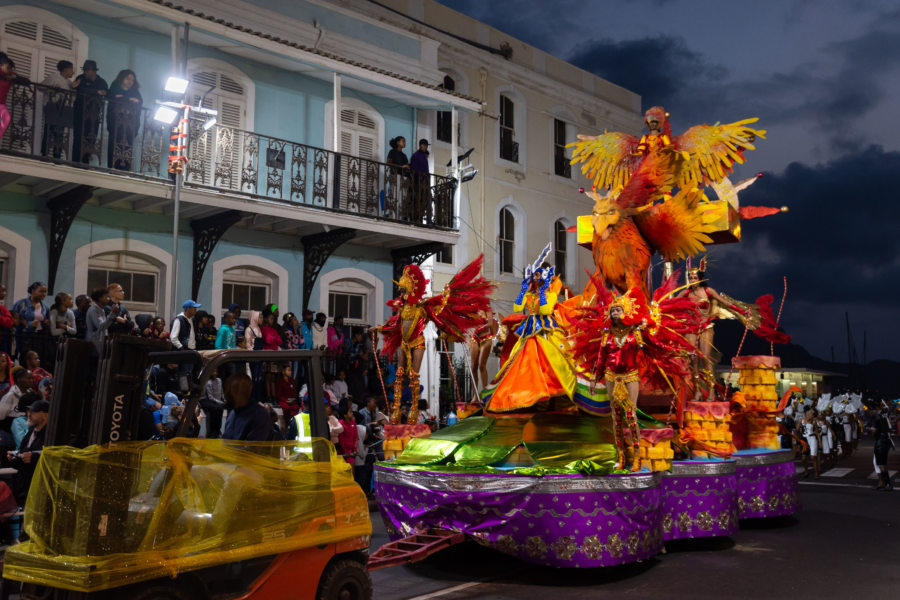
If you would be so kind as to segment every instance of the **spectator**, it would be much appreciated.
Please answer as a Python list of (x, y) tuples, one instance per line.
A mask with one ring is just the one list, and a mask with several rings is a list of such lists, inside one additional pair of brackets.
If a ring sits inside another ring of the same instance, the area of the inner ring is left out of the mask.
[(13, 329), (16, 324), (17, 319), (17, 315), (9, 311), (5, 305), (5, 301), (7, 294), (7, 289), (4, 284), (0, 284), (0, 351), (7, 354), (11, 353)]
[(369, 356), (367, 351), (363, 350), (351, 363), (349, 367), (349, 373), (347, 377), (348, 393), (357, 398), (363, 398), (367, 391), (366, 378), (368, 372)]
[(40, 382), (45, 378), (52, 378), (52, 374), (41, 367), (41, 361), (38, 353), (32, 350), (25, 353), (22, 363), (23, 367), (31, 372), (33, 376), (33, 384), (35, 388), (39, 388)]
[(237, 349), (237, 337), (235, 327), (236, 318), (233, 312), (227, 311), (223, 317), (223, 323), (219, 328), (216, 337), (214, 348), (220, 350)]
[(303, 347), (304, 339), (302, 335), (299, 321), (293, 313), (289, 312), (283, 317), (283, 324), (284, 344), (286, 349), (299, 349)]
[(319, 312), (316, 316), (315, 320), (312, 324), (312, 329), (313, 347), (323, 351), (327, 350), (327, 335), (326, 322), (327, 318), (325, 313)]
[(73, 337), (77, 335), (76, 318), (72, 309), (73, 303), (72, 295), (62, 292), (56, 294), (53, 305), (50, 310), (49, 321), (50, 332), (55, 342), (52, 346), (57, 347), (60, 340), (66, 336)]
[(388, 141), (391, 148), (387, 156), (386, 163), (389, 165), (400, 169), (409, 170), (409, 160), (403, 151), (406, 145), (405, 137), (401, 136), (398, 136)]
[(91, 292), (91, 298), (93, 302), (87, 312), (86, 319), (86, 340), (100, 343), (108, 334), (108, 328), (115, 322), (124, 323), (125, 319), (114, 312), (117, 308), (113, 307), (108, 318), (104, 308), (109, 303), (109, 295), (107, 289), (103, 288), (97, 288)]
[(307, 349), (305, 350), (313, 349), (313, 321), (314, 313), (308, 309), (304, 309), (303, 314), (303, 320), (301, 324), (300, 331), (302, 339), (302, 349)]
[(21, 415), (14, 418), (11, 425), (11, 431), (16, 449), (20, 446), (28, 431), (29, 427), (26, 411), (34, 402), (41, 400), (47, 400), (40, 393), (28, 391), (19, 400), (16, 410)]
[(74, 105), (73, 158), (76, 162), (89, 163), (93, 154), (99, 158), (101, 149), (99, 144), (98, 131), (101, 122), (104, 100), (108, 92), (108, 86), (106, 81), (98, 75), (97, 63), (93, 60), (86, 60), (82, 66), (83, 73), (77, 77), (72, 86), (78, 92)]
[(7, 98), (12, 82), (16, 76), (14, 63), (5, 52), (0, 52), (0, 139), (2, 139), (11, 122), (11, 116), (6, 105)]
[(37, 281), (28, 286), (28, 297), (21, 299), (14, 304), (12, 311), (18, 315), (18, 326), (16, 336), (18, 357), (20, 362), (26, 351), (35, 349), (40, 352), (48, 350), (45, 347), (49, 337), (49, 330), (45, 322), (49, 315), (48, 307), (44, 302), (47, 292), (47, 287), (45, 283)]
[(340, 421), (335, 414), (335, 410), (336, 404), (326, 401), (325, 406), (325, 411), (329, 427), (330, 441), (338, 448), (340, 435), (343, 433), (344, 428)]
[(293, 373), (293, 368), (289, 365), (284, 365), (282, 369), (281, 375), (278, 379), (275, 386), (275, 396), (279, 405), (282, 409), (284, 418), (287, 421), (297, 415), (300, 409), (300, 405), (297, 399), (296, 385)]
[(49, 75), (41, 82), (42, 86), (59, 89), (65, 91), (55, 93), (51, 92), (47, 93), (47, 101), (44, 105), (44, 133), (42, 137), (42, 155), (46, 157), (50, 149), (54, 158), (61, 158), (63, 150), (67, 150), (67, 139), (66, 130), (72, 127), (73, 114), (71, 100), (68, 93), (73, 89), (71, 79), (74, 73), (74, 66), (70, 61), (62, 60), (57, 63), (57, 72)]
[(147, 328), (142, 331), (143, 336), (151, 339), (169, 341), (170, 339), (170, 333), (166, 331), (164, 318), (157, 316), (151, 320)]
[(76, 333), (75, 337), (79, 339), (86, 339), (86, 315), (91, 303), (91, 299), (89, 295), (82, 294), (75, 298), (75, 310), (74, 310), (76, 329)]
[(338, 374), (337, 379), (333, 380), (331, 384), (331, 388), (339, 400), (340, 400), (348, 396), (349, 390), (346, 380), (346, 373), (343, 371), (339, 371)]
[[(278, 313), (278, 308), (275, 304), (270, 304), (265, 307), (263, 314), (263, 323), (259, 329), (262, 335), (263, 345), (262, 349), (270, 351), (280, 350), (283, 341), (277, 321)], [(270, 361), (266, 363), (265, 386), (265, 392), (268, 403), (272, 404), (276, 404), (276, 384), (282, 369), (281, 363), (276, 361)]]
[(232, 303), (227, 310), (232, 313), (234, 317), (234, 322), (233, 326), (236, 337), (236, 346), (245, 348), (244, 343), (245, 329), (247, 325), (247, 320), (241, 318), (242, 310), (238, 303)]
[(338, 452), (352, 467), (355, 462), (355, 458), (358, 448), (358, 435), (356, 426), (356, 422), (349, 399), (345, 398), (339, 401), (338, 410), (338, 417), (343, 430), (338, 437)]
[(218, 377), (218, 370), (214, 370), (206, 384), (204, 391), (200, 399), (200, 405), (206, 414), (206, 439), (216, 439), (221, 437), (221, 428), (225, 402), (222, 380)]
[(349, 348), (348, 344), (347, 333), (343, 324), (343, 316), (339, 315), (334, 318), (331, 326), (328, 327), (327, 332), (328, 357), (335, 371), (342, 370), (346, 370), (347, 365), (346, 354)]
[(173, 321), (169, 338), (175, 348), (179, 350), (189, 349), (196, 350), (196, 342), (194, 333), (193, 318), (197, 311), (202, 305), (192, 300), (186, 300), (183, 304), (183, 311), (177, 315)]
[(23, 416), (23, 412), (18, 410), (21, 398), (28, 392), (36, 392), (32, 374), (27, 369), (19, 368), (13, 371), (13, 378), (14, 384), (0, 400), (0, 447), (7, 449), (16, 448), (11, 432), (12, 423), (16, 417)]
[(107, 112), (108, 144), (107, 167), (121, 170), (131, 170), (134, 138), (140, 126), (142, 99), (139, 90), (140, 86), (133, 71), (129, 69), (123, 69), (110, 86)]
[(363, 422), (363, 417), (358, 412), (354, 417), (356, 421), (357, 441), (357, 447), (354, 458), (354, 479), (367, 496), (371, 490), (371, 465), (375, 461), (369, 462), (368, 432), (367, 428)]
[(262, 333), (260, 327), (260, 312), (251, 310), (248, 323), (245, 329), (245, 343), (248, 350), (263, 350), (263, 342)]
[(161, 368), (156, 365), (151, 371), (150, 379), (151, 397), (156, 401), (162, 403), (168, 393), (176, 394), (180, 392), (179, 371), (179, 364), (168, 364)]
[(8, 354), (4, 351), (0, 351), (0, 398), (5, 395), (12, 385), (12, 362)]
[(49, 403), (44, 400), (36, 400), (27, 409), (27, 420), (29, 428), (17, 451), (7, 452), (7, 458), (18, 471), (16, 475), (14, 492), (21, 505), (24, 504), (38, 460), (42, 451), (46, 424), (48, 419)]
[(246, 441), (269, 441), (274, 438), (271, 418), (268, 409), (252, 399), (252, 391), (253, 383), (249, 376), (239, 373), (230, 377), (226, 382), (224, 392), (225, 406), (229, 411), (223, 434), (223, 439)]
[(196, 332), (196, 342), (197, 350), (210, 350), (215, 349), (215, 344), (217, 336), (217, 331), (214, 325), (214, 317), (205, 311), (199, 311), (196, 316), (195, 320)]
[(428, 140), (423, 138), (419, 140), (419, 148), (412, 156), (410, 160), (410, 166), (412, 174), (412, 192), (411, 223), (421, 223), (423, 216), (427, 225), (433, 225), (433, 217), (431, 205), (431, 191)]
[(418, 424), (426, 424), (432, 427), (432, 429), (436, 429), (436, 417), (430, 413), (427, 399), (420, 398), (418, 402)]
[(108, 328), (108, 334), (112, 335), (123, 334), (134, 334), (135, 325), (128, 310), (122, 303), (125, 296), (125, 290), (119, 283), (111, 283), (107, 288), (109, 300), (104, 309), (108, 317), (114, 314), (124, 320), (115, 319), (115, 322)]

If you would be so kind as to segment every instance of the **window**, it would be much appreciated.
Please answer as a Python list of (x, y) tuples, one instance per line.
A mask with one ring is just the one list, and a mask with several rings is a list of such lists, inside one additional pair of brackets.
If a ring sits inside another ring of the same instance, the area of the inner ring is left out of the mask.
[(436, 253), (435, 258), (436, 262), (442, 264), (446, 264), (450, 265), (453, 264), (453, 246), (445, 245), (440, 251)]
[(216, 118), (217, 126), (207, 130), (203, 128), (206, 118), (198, 114), (196, 118), (192, 118), (189, 154), (190, 166), (187, 172), (188, 182), (218, 186), (236, 190), (240, 188), (240, 166), (244, 144), (243, 130), (249, 129), (248, 111), (252, 106), (252, 82), (240, 71), (223, 69), (212, 60), (191, 61), (188, 68), (190, 83), (187, 96), (195, 107), (203, 98), (203, 107), (218, 111)]
[(365, 306), (367, 302), (367, 298), (365, 294), (344, 293), (336, 292), (329, 292), (329, 304), (328, 313), (332, 319), (338, 316), (343, 316), (346, 321), (366, 322)]
[(500, 211), (499, 218), (499, 234), (498, 238), (500, 269), (500, 273), (514, 273), (515, 231), (515, 219), (512, 211), (508, 208), (504, 208)]
[[(451, 111), (438, 111), (437, 116), (436, 139), (441, 142), (452, 143), (452, 115)], [(456, 91), (456, 82), (449, 75), (445, 75), (441, 88), (448, 91)], [(458, 122), (457, 141), (458, 145), (460, 138), (459, 124)]]
[(567, 271), (567, 235), (566, 226), (561, 220), (557, 220), (554, 225), (554, 261), (556, 274), (565, 279)]
[(554, 173), (558, 176), (567, 178), (571, 178), (571, 166), (567, 152), (566, 146), (567, 142), (567, 126), (566, 122), (559, 119), (554, 119), (553, 135), (554, 167)]
[(155, 314), (159, 312), (159, 267), (137, 256), (122, 252), (102, 254), (90, 258), (87, 273), (87, 284), (86, 288), (88, 295), (96, 288), (106, 288), (115, 282), (124, 288), (124, 301), (131, 312), (147, 312)]
[(272, 291), (272, 277), (258, 270), (247, 267), (239, 267), (226, 270), (223, 274), (222, 295), (223, 314), (232, 303), (237, 303), (245, 313), (251, 310), (262, 311), (266, 304), (271, 303)]
[(514, 141), (515, 129), (515, 103), (508, 97), (502, 94), (500, 97), (500, 158), (506, 160), (513, 162), (519, 162), (518, 143)]

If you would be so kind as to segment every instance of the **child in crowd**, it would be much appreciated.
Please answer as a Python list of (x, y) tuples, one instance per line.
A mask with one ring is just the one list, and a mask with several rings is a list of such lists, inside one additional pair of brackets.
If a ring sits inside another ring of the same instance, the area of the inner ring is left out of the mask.
[(214, 370), (206, 384), (204, 392), (200, 399), (200, 406), (206, 414), (206, 439), (217, 439), (221, 437), (221, 427), (225, 401), (222, 381), (218, 375), (218, 370)]
[(275, 389), (275, 393), (278, 404), (282, 408), (285, 421), (288, 421), (298, 414), (300, 407), (297, 397), (295, 380), (293, 376), (293, 370), (290, 364), (282, 365), (281, 375), (276, 383)]

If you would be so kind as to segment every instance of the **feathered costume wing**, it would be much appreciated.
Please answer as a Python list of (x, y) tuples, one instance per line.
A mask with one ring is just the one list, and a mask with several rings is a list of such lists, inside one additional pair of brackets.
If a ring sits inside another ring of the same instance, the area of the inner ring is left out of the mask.
[(710, 316), (715, 319), (737, 319), (749, 330), (759, 337), (772, 343), (785, 344), (790, 342), (791, 336), (779, 330), (772, 308), (773, 297), (770, 293), (759, 297), (754, 304), (743, 302), (721, 293), (718, 294), (729, 304), (723, 305), (718, 302), (714, 302), (714, 308)]
[(745, 150), (755, 150), (753, 143), (757, 137), (765, 139), (766, 130), (754, 130), (746, 125), (759, 121), (756, 117), (728, 124), (707, 125), (703, 124), (692, 127), (673, 139), (673, 148), (686, 159), (681, 165), (677, 182), (680, 187), (698, 187), (723, 180), (732, 170), (733, 163), (744, 163), (743, 154)]
[(497, 286), (493, 283), (481, 276), (484, 258), (483, 253), (458, 272), (444, 288), (441, 294), (430, 297), (422, 302), (429, 320), (433, 321), (448, 341), (462, 341), (468, 332), (480, 325), (482, 320), (478, 312), (490, 310), (490, 295)]
[(599, 188), (611, 189), (617, 187), (624, 187), (635, 171), (643, 158), (638, 152), (639, 139), (628, 134), (617, 132), (606, 132), (597, 136), (578, 135), (578, 141), (569, 145), (574, 148), (571, 164), (585, 163), (582, 167), (582, 172)]
[[(674, 389), (673, 381), (685, 378), (688, 374), (688, 365), (685, 359), (686, 354), (696, 352), (696, 348), (686, 340), (685, 334), (697, 328), (702, 319), (694, 303), (688, 299), (675, 296), (677, 275), (673, 275), (654, 294), (653, 300), (648, 305), (643, 302), (643, 294), (633, 288), (628, 295), (636, 305), (631, 320), (639, 327), (644, 344), (639, 355), (639, 371), (642, 383), (653, 387)], [(599, 281), (594, 281), (598, 289), (597, 303), (581, 307), (571, 318), (573, 329), (569, 339), (575, 360), (596, 381), (603, 377), (603, 366), (598, 364), (604, 337), (610, 330), (609, 306), (613, 299), (612, 294)]]
[(695, 187), (681, 189), (675, 196), (666, 198), (661, 202), (650, 205), (635, 215), (635, 221), (644, 238), (668, 261), (675, 261), (704, 251), (705, 245), (713, 241), (708, 235), (715, 230), (714, 221), (716, 216), (706, 210), (703, 204), (705, 197), (702, 191)]
[[(496, 286), (480, 275), (483, 264), (482, 254), (456, 274), (444, 288), (442, 293), (416, 302), (415, 306), (423, 312), (419, 315), (427, 321), (433, 321), (444, 337), (450, 341), (461, 341), (467, 333), (481, 323), (479, 311), (487, 311), (490, 307), (490, 295)], [(402, 320), (401, 316), (404, 305), (403, 297), (390, 300), (386, 304), (395, 312), (379, 330), (384, 338), (383, 355), (392, 356), (403, 343)], [(422, 290), (427, 281), (422, 279)]]

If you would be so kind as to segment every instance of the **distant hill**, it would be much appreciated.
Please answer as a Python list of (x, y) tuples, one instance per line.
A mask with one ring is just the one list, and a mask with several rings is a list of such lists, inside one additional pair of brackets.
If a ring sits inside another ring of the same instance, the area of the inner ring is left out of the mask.
[[(856, 389), (868, 389), (874, 398), (881, 395), (889, 399), (900, 398), (900, 362), (888, 360), (874, 360), (864, 367), (857, 365), (851, 366), (844, 362), (832, 362), (812, 355), (802, 346), (793, 343), (785, 345), (774, 345), (774, 355), (781, 357), (783, 368), (803, 368), (848, 374), (846, 386)], [(719, 364), (730, 365), (745, 329), (738, 321), (720, 321), (716, 322), (714, 346), (723, 354)], [(770, 354), (770, 344), (748, 332), (741, 355)]]

